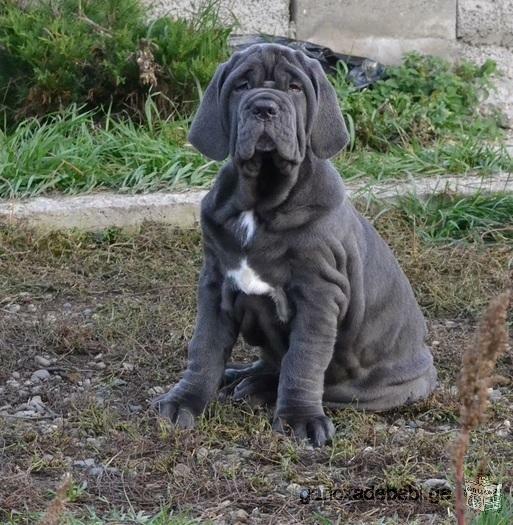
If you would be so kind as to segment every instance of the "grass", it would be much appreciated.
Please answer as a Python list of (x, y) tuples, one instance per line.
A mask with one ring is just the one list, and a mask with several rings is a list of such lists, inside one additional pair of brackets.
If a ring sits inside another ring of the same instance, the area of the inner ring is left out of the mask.
[(139, 126), (130, 119), (114, 119), (108, 114), (99, 126), (93, 112), (85, 112), (76, 107), (71, 107), (62, 114), (57, 114), (42, 121), (31, 118), (21, 123), (13, 134), (0, 133), (0, 197), (17, 198), (53, 192), (74, 193), (105, 189), (134, 192), (179, 189), (189, 186), (202, 187), (212, 179), (216, 166), (211, 162), (205, 162), (200, 155), (185, 146), (187, 122), (155, 119), (154, 106), (150, 100), (146, 104), (147, 122), (146, 126)]
[(440, 193), (422, 199), (412, 195), (400, 198), (395, 205), (410, 224), (414, 225), (419, 235), (423, 239), (436, 242), (474, 241), (479, 240), (490, 242), (503, 241), (513, 243), (513, 194), (509, 193), (484, 194), (478, 193), (471, 196), (463, 196), (456, 194)]
[[(0, 329), (2, 404), (12, 404), (12, 413), (26, 397), (5, 383), (18, 371), (21, 385), (36, 368), (34, 356), (44, 354), (57, 360), (50, 380), (40, 385), (41, 400), (63, 419), (52, 428), (53, 420), (33, 421), (3, 418), (0, 428), (0, 523), (32, 525), (48, 505), (64, 473), (71, 470), (74, 480), (63, 524), (84, 525), (119, 523), (176, 524), (177, 517), (205, 522), (235, 521), (233, 514), (242, 509), (250, 516), (248, 523), (345, 523), (358, 524), (423, 523), (424, 514), (433, 515), (435, 525), (449, 525), (451, 502), (387, 502), (345, 500), (302, 505), (291, 491), (295, 485), (314, 488), (322, 485), (351, 491), (354, 487), (419, 485), (428, 478), (450, 478), (451, 444), (458, 425), (458, 403), (453, 387), (462, 349), (470, 341), (476, 316), (489, 298), (505, 287), (511, 248), (504, 243), (435, 244), (419, 236), (417, 230), (396, 208), (384, 213), (370, 209), (366, 212), (392, 247), (413, 286), (428, 319), (429, 335), (442, 385), (434, 397), (425, 402), (380, 414), (344, 410), (332, 412), (338, 435), (332, 447), (311, 451), (274, 435), (270, 427), (270, 412), (242, 405), (214, 403), (193, 432), (180, 431), (158, 421), (148, 408), (149, 388), (175, 383), (185, 366), (187, 342), (194, 326), (196, 302), (195, 293), (201, 258), (201, 239), (198, 231), (174, 231), (150, 224), (131, 234), (113, 230), (91, 234), (55, 232), (44, 234), (18, 228), (0, 227)], [(511, 439), (497, 434), (510, 413), (513, 396), (510, 383), (501, 386), (502, 398), (491, 407), (489, 420), (474, 435), (467, 466), (475, 470), (483, 455), (489, 459), (491, 481), (502, 480), (507, 495), (513, 476)], [(87, 457), (114, 470), (98, 476), (72, 464)], [(512, 363), (509, 354), (500, 361), (497, 373), (507, 378)], [(234, 357), (250, 359), (250, 349), (239, 343)], [(132, 412), (131, 405), (140, 405), (139, 412)], [(105, 367), (92, 366), (101, 359)]]
[[(455, 68), (436, 58), (409, 54), (402, 66), (390, 68), (388, 78), (380, 81), (371, 89), (358, 91), (349, 84), (342, 69), (332, 80), (350, 126), (352, 147), (333, 161), (345, 179), (366, 178), (372, 181), (428, 176), (475, 174), (485, 176), (499, 172), (513, 172), (513, 157), (501, 143), (502, 132), (498, 126), (498, 118), (495, 114), (481, 115), (478, 102), (492, 86), (493, 64), (487, 64), (481, 68), (467, 63)], [(40, 119), (27, 118), (9, 131), (0, 131), (0, 198), (19, 198), (55, 192), (74, 193), (105, 189), (126, 192), (144, 192), (209, 186), (219, 166), (206, 160), (185, 144), (190, 118), (173, 113), (163, 118), (162, 97), (165, 93), (155, 92), (144, 98), (137, 121), (128, 119), (130, 112), (112, 113), (101, 108), (93, 111), (74, 105)], [(182, 51), (160, 48), (155, 53), (173, 70), (183, 66), (178, 57), (191, 51), (184, 42)], [(209, 49), (216, 48), (215, 39), (202, 50), (211, 65), (216, 61)], [(157, 34), (169, 32), (166, 25), (158, 21), (148, 30)], [(194, 38), (191, 48), (201, 45)], [(207, 22), (214, 15), (205, 15)]]

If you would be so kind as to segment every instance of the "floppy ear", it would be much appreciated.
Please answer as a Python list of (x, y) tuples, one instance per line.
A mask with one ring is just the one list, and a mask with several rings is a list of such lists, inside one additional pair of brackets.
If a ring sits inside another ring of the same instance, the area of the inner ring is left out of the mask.
[(228, 156), (229, 148), (229, 138), (224, 125), (224, 117), (220, 103), (220, 94), (222, 82), (227, 65), (222, 63), (218, 68), (213, 78), (205, 91), (199, 107), (193, 120), (189, 133), (188, 139), (191, 144), (204, 155), (216, 161), (222, 161)]
[(313, 68), (314, 85), (316, 85), (317, 99), (318, 105), (317, 114), (313, 123), (311, 135), (311, 146), (316, 156), (323, 159), (327, 159), (332, 157), (346, 147), (349, 140), (349, 134), (342, 114), (340, 109), (335, 91), (325, 74), (320, 65), (316, 63)]

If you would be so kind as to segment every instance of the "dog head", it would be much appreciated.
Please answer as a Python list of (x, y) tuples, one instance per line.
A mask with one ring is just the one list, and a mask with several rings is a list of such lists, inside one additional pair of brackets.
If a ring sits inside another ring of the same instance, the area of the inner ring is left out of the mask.
[(215, 160), (224, 160), (229, 154), (243, 162), (251, 160), (256, 154), (272, 152), (285, 161), (298, 165), (304, 158), (309, 147), (318, 158), (330, 158), (344, 148), (348, 141), (348, 133), (333, 89), (319, 63), (299, 51), (275, 44), (257, 44), (235, 54), (225, 63), (220, 65), (206, 91), (191, 127), (189, 140), (201, 153)]

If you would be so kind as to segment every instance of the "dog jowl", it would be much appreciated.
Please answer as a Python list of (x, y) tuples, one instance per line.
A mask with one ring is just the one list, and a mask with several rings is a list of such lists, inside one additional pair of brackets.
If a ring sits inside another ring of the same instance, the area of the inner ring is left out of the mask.
[[(302, 52), (269, 43), (241, 50), (219, 67), (204, 96), (189, 133), (190, 142), (207, 157), (220, 161), (229, 157), (203, 201), (201, 217), (204, 259), (199, 281), (196, 328), (188, 349), (188, 366), (181, 380), (167, 393), (154, 401), (159, 412), (180, 427), (193, 427), (195, 419), (219, 393), (254, 404), (275, 404), (273, 428), (322, 447), (336, 432), (323, 407), (385, 410), (427, 397), (436, 386), (436, 373), (429, 348), (425, 345), (426, 325), (409, 283), (386, 243), (348, 200), (341, 177), (327, 160), (345, 148), (349, 136), (333, 89), (317, 61), (307, 58)], [(228, 362), (239, 333), (259, 357), (250, 364)]]

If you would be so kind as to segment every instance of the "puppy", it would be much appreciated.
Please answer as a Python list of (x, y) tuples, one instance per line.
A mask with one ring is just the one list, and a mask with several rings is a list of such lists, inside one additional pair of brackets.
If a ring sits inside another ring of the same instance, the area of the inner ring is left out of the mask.
[[(220, 161), (230, 156), (202, 203), (201, 220), (203, 235), (204, 261), (199, 281), (197, 325), (188, 350), (188, 367), (178, 384), (154, 402), (161, 414), (180, 427), (193, 427), (195, 418), (217, 394), (224, 379), (236, 399), (276, 404), (273, 428), (322, 447), (333, 437), (335, 429), (322, 407), (352, 407), (380, 411), (426, 398), (436, 386), (436, 373), (429, 348), (425, 345), (425, 322), (408, 281), (389, 248), (369, 222), (357, 212), (347, 197), (341, 177), (327, 159), (341, 151), (348, 143), (348, 134), (334, 91), (318, 62), (297, 51), (275, 44), (259, 44), (237, 53), (219, 67), (206, 91), (190, 131), (189, 141), (205, 156)], [(260, 358), (248, 367), (226, 367), (239, 332), (249, 344), (259, 348)]]

